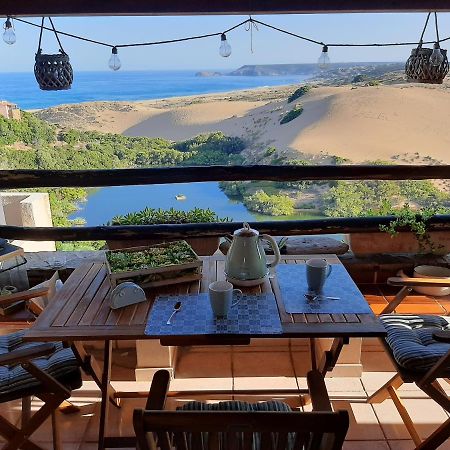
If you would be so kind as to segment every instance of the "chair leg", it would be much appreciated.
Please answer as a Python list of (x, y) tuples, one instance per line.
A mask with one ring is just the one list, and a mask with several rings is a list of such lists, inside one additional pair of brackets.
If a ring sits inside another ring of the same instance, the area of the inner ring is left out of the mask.
[(52, 413), (52, 428), (53, 442), (53, 446), (54, 450), (62, 450), (61, 436), (60, 433), (58, 423), (58, 417), (57, 419), (58, 410), (53, 410)]
[(53, 395), (47, 397), (43, 406), (36, 412), (33, 415), (27, 423), (10, 438), (2, 450), (16, 450), (20, 447), (24, 446), (28, 439), (37, 428), (42, 425), (45, 421), (59, 405), (64, 399)]
[(386, 306), (381, 312), (380, 314), (387, 314), (392, 313), (395, 309), (412, 290), (412, 287), (408, 286), (404, 286), (391, 301)]
[(397, 389), (404, 383), (399, 374), (397, 373), (374, 393), (368, 397), (367, 402), (371, 404), (375, 404), (380, 403), (389, 398), (390, 396), (389, 388), (392, 387), (395, 389)]
[(389, 386), (387, 389), (404, 423), (404, 424), (416, 446), (420, 445), (422, 441), (415, 428), (413, 422), (401, 400), (393, 386)]
[(22, 408), (21, 423), (22, 429), (30, 419), (31, 417), (31, 396), (27, 396), (29, 397), (24, 397), (22, 400)]
[(417, 446), (415, 450), (434, 450), (436, 449), (450, 438), (450, 419), (446, 419), (448, 420), (445, 422), (426, 439), (419, 445)]

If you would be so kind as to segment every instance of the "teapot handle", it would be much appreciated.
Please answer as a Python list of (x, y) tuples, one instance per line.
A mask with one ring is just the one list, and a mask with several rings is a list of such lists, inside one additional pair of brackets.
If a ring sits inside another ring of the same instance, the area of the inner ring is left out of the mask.
[(280, 261), (281, 257), (279, 249), (277, 244), (275, 240), (270, 236), (266, 234), (261, 234), (260, 238), (267, 241), (271, 244), (274, 254), (274, 261), (271, 263), (267, 264), (267, 267), (271, 268), (276, 266)]

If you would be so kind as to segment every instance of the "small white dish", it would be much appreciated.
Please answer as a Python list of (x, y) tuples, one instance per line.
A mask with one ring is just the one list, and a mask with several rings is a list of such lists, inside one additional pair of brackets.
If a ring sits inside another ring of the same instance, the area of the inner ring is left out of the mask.
[[(427, 265), (421, 265), (414, 268), (414, 278), (435, 278), (450, 281), (450, 269), (443, 267)], [(414, 290), (419, 293), (426, 295), (435, 296), (441, 296), (450, 295), (450, 287), (414, 287)]]

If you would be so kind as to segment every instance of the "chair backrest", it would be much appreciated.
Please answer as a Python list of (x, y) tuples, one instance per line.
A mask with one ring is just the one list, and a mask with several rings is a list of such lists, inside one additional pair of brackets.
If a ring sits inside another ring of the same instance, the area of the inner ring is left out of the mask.
[(349, 420), (347, 411), (327, 412), (284, 412), (200, 411), (160, 411), (135, 409), (134, 414), (134, 426), (140, 450), (158, 449), (165, 450), (243, 450), (341, 450), (349, 425)]

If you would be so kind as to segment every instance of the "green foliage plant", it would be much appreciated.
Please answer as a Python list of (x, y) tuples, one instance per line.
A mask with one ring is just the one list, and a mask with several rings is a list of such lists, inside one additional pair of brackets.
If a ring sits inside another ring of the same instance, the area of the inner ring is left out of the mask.
[(157, 209), (147, 207), (140, 211), (116, 216), (115, 216), (108, 225), (118, 226), (119, 225), (143, 225), (166, 224), (204, 223), (219, 222), (228, 222), (232, 220), (227, 217), (223, 218), (219, 218), (215, 212), (208, 208), (208, 209), (195, 208), (189, 211), (183, 211), (170, 208), (169, 210)]
[(263, 191), (261, 189), (248, 197), (244, 197), (244, 205), (250, 210), (269, 215), (276, 216), (286, 216), (294, 214), (294, 200), (285, 195), (270, 195)]
[(290, 103), (301, 97), (307, 93), (311, 90), (311, 86), (309, 85), (305, 85), (303, 86), (302, 86), (292, 93), (288, 98), (287, 103)]
[(296, 105), (293, 109), (288, 112), (281, 118), (280, 123), (281, 125), (289, 122), (293, 120), (301, 115), (303, 111), (303, 107), (299, 105)]
[(388, 225), (380, 225), (380, 230), (387, 233), (392, 237), (398, 235), (400, 229), (409, 229), (414, 235), (419, 245), (419, 249), (420, 253), (430, 253), (437, 254), (444, 248), (440, 244), (439, 246), (434, 243), (428, 230), (428, 225), (429, 221), (439, 210), (435, 207), (423, 208), (419, 210), (413, 210), (407, 203), (400, 208), (394, 211), (395, 219), (391, 221)]

